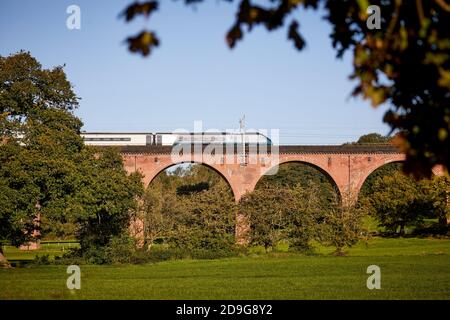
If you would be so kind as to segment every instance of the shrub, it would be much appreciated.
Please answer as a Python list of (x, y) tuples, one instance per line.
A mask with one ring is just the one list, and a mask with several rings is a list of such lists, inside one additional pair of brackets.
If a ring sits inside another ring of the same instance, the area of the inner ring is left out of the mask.
[(134, 254), (136, 250), (136, 240), (128, 235), (124, 234), (119, 236), (111, 238), (110, 242), (106, 247), (104, 251), (104, 257), (106, 262), (111, 263), (130, 263)]
[(44, 254), (46, 255), (39, 255), (41, 256), (36, 255), (32, 263), (38, 265), (47, 265), (51, 264), (51, 260), (50, 259), (49, 254)]

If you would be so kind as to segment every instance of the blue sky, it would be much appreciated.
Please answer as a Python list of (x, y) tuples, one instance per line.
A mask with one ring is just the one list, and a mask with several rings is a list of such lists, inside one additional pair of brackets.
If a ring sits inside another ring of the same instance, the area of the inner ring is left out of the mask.
[[(280, 129), (282, 144), (335, 144), (355, 140), (360, 135), (370, 132), (389, 133), (389, 128), (381, 122), (385, 108), (373, 109), (367, 101), (350, 97), (354, 84), (347, 79), (351, 71), (351, 57), (347, 54), (343, 60), (337, 60), (328, 35), (331, 28), (318, 12), (300, 10), (297, 15), (308, 46), (301, 52), (296, 51), (286, 37), (286, 29), (269, 33), (262, 28), (256, 28), (233, 50), (228, 49), (224, 40), (225, 33), (233, 23), (236, 5), (215, 1), (206, 1), (195, 9), (184, 6), (181, 1), (161, 0), (160, 10), (148, 20), (139, 18), (127, 25), (118, 15), (132, 0), (115, 1), (61, 0), (0, 0), (0, 55), (8, 55), (22, 49), (30, 51), (46, 68), (66, 63), (65, 70), (78, 96), (82, 98), (76, 115), (82, 118), (85, 131), (169, 131), (180, 128), (192, 131), (194, 120), (201, 120), (205, 129), (213, 128), (222, 130), (237, 128), (239, 118), (245, 113), (247, 127), (255, 129)], [(146, 27), (155, 30), (161, 39), (161, 46), (148, 58), (129, 53), (123, 41), (128, 36), (133, 35)], [(66, 29), (66, 7), (76, 3), (81, 9), (81, 30)]]

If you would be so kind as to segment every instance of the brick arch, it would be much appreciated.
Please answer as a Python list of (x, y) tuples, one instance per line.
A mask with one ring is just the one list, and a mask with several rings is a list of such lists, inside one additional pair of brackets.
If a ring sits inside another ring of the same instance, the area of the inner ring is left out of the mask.
[(362, 175), (360, 176), (359, 180), (354, 187), (353, 192), (354, 190), (354, 200), (357, 201), (362, 187), (370, 175), (379, 169), (386, 165), (396, 163), (403, 163), (405, 160), (403, 155), (401, 155), (403, 156), (386, 159), (383, 163), (378, 163), (376, 162), (374, 166), (371, 166), (364, 170)]
[(144, 179), (144, 185), (146, 189), (158, 175), (169, 168), (177, 165), (186, 163), (202, 165), (207, 167), (211, 169), (215, 172), (222, 178), (223, 178), (230, 188), (235, 199), (236, 200), (238, 192), (233, 184), (227, 177), (227, 173), (222, 170), (219, 166), (212, 165), (205, 162), (199, 161), (179, 161), (175, 162), (171, 161), (164, 161), (162, 165), (155, 170), (151, 170), (150, 174), (146, 175)]
[(251, 186), (251, 190), (255, 189), (259, 181), (271, 170), (282, 165), (292, 163), (298, 163), (303, 164), (315, 169), (325, 176), (334, 188), (337, 195), (339, 201), (342, 201), (343, 192), (336, 181), (333, 176), (320, 162), (316, 162), (308, 159), (300, 158), (296, 159), (295, 157), (280, 157), (280, 161), (262, 171), (261, 175), (255, 180)]
[[(357, 193), (356, 194), (356, 200), (357, 200), (362, 187), (366, 181), (369, 176), (377, 170), (381, 168), (386, 165), (394, 163), (403, 163), (405, 160), (404, 156), (400, 156), (400, 157), (392, 159), (390, 159), (379, 165), (373, 168), (370, 168), (370, 171), (365, 171), (364, 174), (356, 186)], [(436, 166), (432, 168), (432, 174), (435, 176), (441, 176), (445, 174), (444, 168), (440, 165), (436, 165)]]

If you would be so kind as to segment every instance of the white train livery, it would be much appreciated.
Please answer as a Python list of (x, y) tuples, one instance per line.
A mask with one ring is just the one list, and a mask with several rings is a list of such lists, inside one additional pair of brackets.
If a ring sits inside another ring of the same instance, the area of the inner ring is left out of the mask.
[(181, 144), (242, 144), (244, 139), (245, 144), (262, 144), (271, 145), (272, 141), (266, 136), (258, 132), (235, 133), (231, 132), (212, 132), (190, 133), (129, 133), (83, 132), (81, 134), (86, 145), (107, 146), (171, 146)]

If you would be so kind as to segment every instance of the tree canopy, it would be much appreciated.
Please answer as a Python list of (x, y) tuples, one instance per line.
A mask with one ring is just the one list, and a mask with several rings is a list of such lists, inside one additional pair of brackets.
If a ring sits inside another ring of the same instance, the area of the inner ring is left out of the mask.
[(357, 144), (371, 144), (384, 143), (388, 143), (390, 142), (392, 138), (384, 136), (380, 134), (376, 133), (369, 133), (371, 134), (367, 134), (360, 137), (356, 143)]

